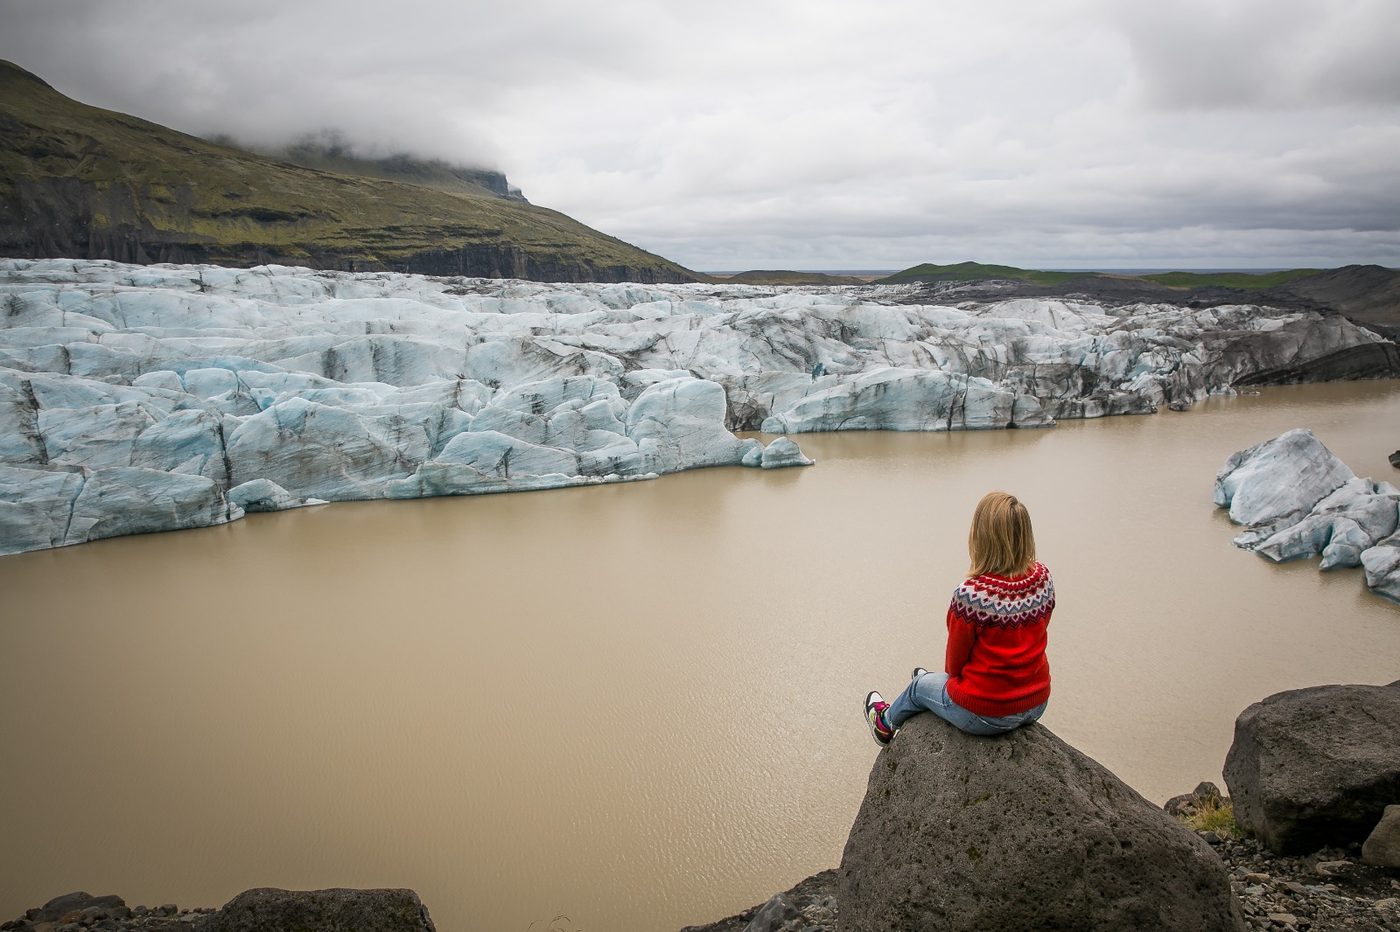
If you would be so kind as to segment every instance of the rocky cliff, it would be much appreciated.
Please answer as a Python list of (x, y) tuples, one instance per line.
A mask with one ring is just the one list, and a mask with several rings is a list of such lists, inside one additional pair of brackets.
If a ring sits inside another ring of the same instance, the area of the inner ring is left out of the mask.
[[(187, 135), (139, 119), (75, 102), (14, 64), (0, 61), (0, 255), (21, 258), (60, 257), (111, 259), (131, 263), (200, 262), (243, 267), (270, 263), (365, 271), (394, 270), (433, 274), (571, 281), (685, 282), (699, 278), (689, 270), (587, 227), (562, 214), (492, 191), (487, 180), (460, 177), (457, 191), (447, 189), (440, 172), (423, 176), (421, 166), (378, 166), (401, 179), (341, 173), (262, 156)], [(354, 169), (331, 159), (328, 168)]]

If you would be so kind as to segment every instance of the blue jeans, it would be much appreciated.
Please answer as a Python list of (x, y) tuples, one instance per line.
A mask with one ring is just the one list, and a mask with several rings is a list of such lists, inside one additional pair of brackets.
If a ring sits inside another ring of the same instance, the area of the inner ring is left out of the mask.
[(897, 729), (912, 716), (923, 711), (932, 712), (966, 733), (983, 736), (997, 735), (1038, 720), (1045, 710), (1047, 702), (1023, 712), (1003, 717), (985, 717), (962, 708), (953, 701), (947, 691), (948, 673), (929, 672), (911, 680), (909, 684), (885, 711), (885, 720), (890, 729)]

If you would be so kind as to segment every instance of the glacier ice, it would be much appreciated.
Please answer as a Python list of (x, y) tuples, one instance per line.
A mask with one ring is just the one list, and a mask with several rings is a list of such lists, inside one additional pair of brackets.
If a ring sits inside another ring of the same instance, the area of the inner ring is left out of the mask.
[(1218, 506), (1228, 508), (1231, 520), (1247, 527), (1235, 540), (1236, 545), (1258, 553), (1276, 562), (1304, 557), (1321, 556), (1320, 569), (1364, 566), (1367, 585), (1378, 593), (1400, 602), (1400, 489), (1387, 482), (1358, 477), (1307, 429), (1299, 428), (1230, 456), (1216, 478), (1213, 499)]
[(916, 304), (908, 286), (774, 288), (739, 285), (553, 284), (279, 267), (133, 266), (105, 261), (0, 259), (0, 553), (63, 545), (115, 534), (216, 523), (308, 502), (510, 491), (643, 479), (695, 467), (731, 465), (771, 468), (811, 463), (788, 437), (764, 445), (734, 431), (941, 430), (1050, 426), (1061, 417), (1093, 417), (1185, 406), (1254, 376), (1381, 340), (1341, 318), (1249, 306), (1187, 308), (1031, 299), (953, 306)]

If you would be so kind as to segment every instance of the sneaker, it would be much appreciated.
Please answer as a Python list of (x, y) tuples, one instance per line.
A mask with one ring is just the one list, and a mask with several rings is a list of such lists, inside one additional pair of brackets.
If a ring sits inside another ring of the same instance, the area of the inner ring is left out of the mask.
[(864, 706), (866, 719), (872, 734), (877, 743), (883, 746), (889, 744), (894, 735), (894, 731), (886, 724), (884, 715), (889, 706), (883, 699), (880, 693), (873, 691), (867, 695)]
[(911, 680), (916, 679), (930, 671), (920, 666), (915, 668), (914, 669), (911, 674)]

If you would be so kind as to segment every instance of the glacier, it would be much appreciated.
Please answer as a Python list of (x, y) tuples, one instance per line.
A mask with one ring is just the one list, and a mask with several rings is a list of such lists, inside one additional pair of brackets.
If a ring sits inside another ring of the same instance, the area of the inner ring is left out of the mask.
[(321, 502), (512, 491), (638, 480), (704, 466), (788, 467), (812, 464), (789, 436), (765, 444), (734, 432), (797, 433), (838, 430), (944, 430), (1049, 427), (1057, 420), (1178, 409), (1276, 371), (1386, 341), (1341, 317), (1247, 305), (1201, 308), (1028, 298), (951, 306), (920, 304), (915, 286), (768, 287), (740, 285), (560, 284), (281, 267), (133, 266), (103, 260), (0, 260), (0, 554), (57, 546), (121, 534), (224, 523), (244, 514)]

